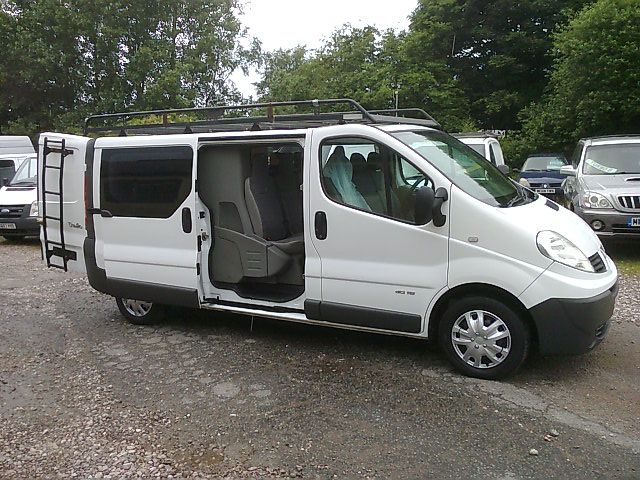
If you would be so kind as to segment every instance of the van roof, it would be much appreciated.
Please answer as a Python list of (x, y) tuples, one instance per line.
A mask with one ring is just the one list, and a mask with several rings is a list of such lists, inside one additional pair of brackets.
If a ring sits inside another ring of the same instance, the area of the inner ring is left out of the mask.
[(33, 144), (28, 136), (0, 136), (0, 154), (4, 155), (17, 154), (34, 154), (35, 150)]
[[(397, 125), (430, 127), (440, 129), (440, 124), (424, 110), (417, 108), (378, 110), (367, 110), (355, 100), (345, 99), (323, 99), (231, 105), (199, 108), (171, 109), (93, 115), (86, 119), (84, 127), (85, 134), (111, 135), (115, 133), (120, 136), (137, 135), (159, 135), (174, 134), (234, 132), (252, 132), (282, 130), (298, 130), (324, 126), (354, 123), (376, 125)], [(347, 108), (335, 109), (336, 105)], [(276, 115), (276, 108), (281, 112)]]

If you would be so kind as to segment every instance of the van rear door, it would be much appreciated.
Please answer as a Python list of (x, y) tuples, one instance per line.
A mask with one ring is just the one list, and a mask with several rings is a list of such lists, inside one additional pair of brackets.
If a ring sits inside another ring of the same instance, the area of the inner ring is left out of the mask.
[(71, 135), (52, 133), (45, 133), (40, 136), (38, 156), (38, 194), (39, 216), (42, 220), (41, 238), (43, 255), (48, 267), (81, 272), (86, 272), (83, 250), (83, 245), (86, 235), (85, 220), (84, 180), (86, 151), (89, 138)]
[(89, 260), (93, 263), (89, 268), (100, 272), (101, 282), (92, 281), (92, 271), (89, 277), (93, 287), (116, 297), (178, 305), (197, 306), (199, 301), (198, 226), (196, 222), (195, 190), (197, 136), (166, 135), (153, 137), (100, 138), (95, 141), (94, 161), (92, 165), (93, 179), (90, 202), (91, 223)]

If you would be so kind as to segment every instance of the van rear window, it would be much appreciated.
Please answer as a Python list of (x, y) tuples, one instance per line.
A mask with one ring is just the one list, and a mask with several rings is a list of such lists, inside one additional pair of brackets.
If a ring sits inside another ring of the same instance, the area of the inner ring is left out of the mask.
[(175, 147), (153, 147), (112, 149), (102, 150), (101, 173), (100, 208), (120, 217), (169, 218), (180, 207), (192, 190), (192, 177), (193, 151), (191, 147)]

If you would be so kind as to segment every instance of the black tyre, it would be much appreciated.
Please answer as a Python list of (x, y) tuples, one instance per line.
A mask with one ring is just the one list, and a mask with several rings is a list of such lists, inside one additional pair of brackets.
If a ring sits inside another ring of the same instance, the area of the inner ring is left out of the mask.
[(121, 313), (129, 323), (140, 325), (148, 325), (157, 323), (163, 318), (164, 310), (162, 306), (149, 302), (120, 298), (116, 298), (117, 305)]
[(444, 313), (439, 326), (439, 343), (450, 361), (457, 370), (468, 376), (484, 379), (499, 379), (514, 373), (522, 364), (526, 358), (530, 347), (530, 333), (528, 327), (513, 308), (496, 299), (479, 296), (468, 296), (452, 302)]

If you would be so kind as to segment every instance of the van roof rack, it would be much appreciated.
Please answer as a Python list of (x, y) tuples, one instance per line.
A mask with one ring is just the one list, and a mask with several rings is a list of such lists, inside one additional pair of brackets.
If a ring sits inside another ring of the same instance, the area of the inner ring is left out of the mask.
[[(209, 107), (153, 110), (92, 115), (85, 119), (84, 128), (85, 135), (115, 133), (124, 136), (131, 134), (138, 135), (161, 134), (199, 133), (310, 128), (331, 125), (353, 123), (380, 124), (408, 124), (424, 126), (441, 129), (440, 124), (422, 109), (367, 110), (359, 103), (353, 99), (343, 98), (341, 99), (320, 99), (229, 105)], [(334, 111), (326, 107), (344, 105), (348, 110)], [(303, 107), (311, 108), (313, 112), (297, 113)], [(262, 110), (260, 115), (250, 115), (256, 110)], [(276, 114), (276, 109), (284, 109), (284, 113)]]

